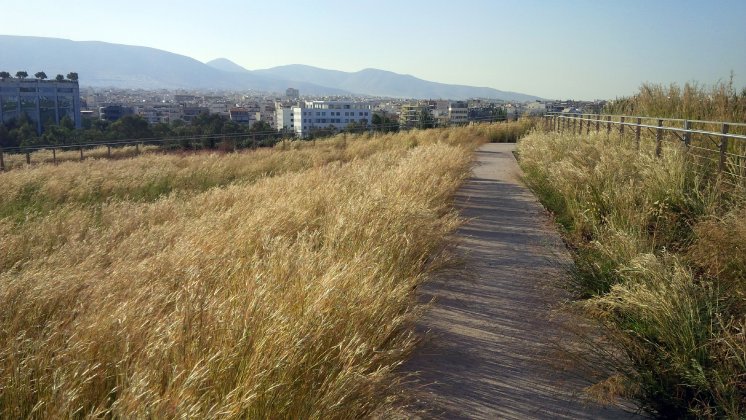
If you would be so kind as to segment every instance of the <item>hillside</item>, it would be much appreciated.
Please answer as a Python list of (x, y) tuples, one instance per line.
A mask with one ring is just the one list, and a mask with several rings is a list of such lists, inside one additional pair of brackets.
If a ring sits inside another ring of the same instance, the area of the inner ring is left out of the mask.
[(0, 35), (0, 69), (14, 73), (19, 70), (25, 70), (32, 74), (43, 69), (48, 75), (77, 71), (84, 86), (155, 89), (160, 88), (251, 90), (282, 93), (289, 87), (299, 88), (306, 95), (344, 95), (353, 94), (402, 98), (433, 99), (453, 99), (486, 98), (514, 101), (532, 101), (538, 97), (486, 87), (445, 84), (423, 80), (415, 77), (372, 68), (354, 72), (331, 70), (296, 64), (251, 71), (225, 58), (220, 58), (204, 63), (189, 57), (153, 48), (92, 41), (74, 41), (62, 39)]
[[(19, 70), (26, 70), (31, 74), (43, 69), (48, 75), (63, 74), (72, 71), (78, 72), (82, 84), (88, 86), (108, 86), (124, 88), (171, 88), (220, 89), (251, 89), (265, 91), (284, 92), (291, 82), (257, 74), (229, 72), (217, 69), (189, 57), (152, 48), (91, 41), (74, 41), (51, 38), (8, 36), (0, 35), (0, 68), (13, 73)], [(347, 93), (339, 89), (319, 86), (307, 82), (296, 86), (309, 94), (329, 95)]]
[(402, 98), (448, 99), (488, 98), (512, 101), (534, 101), (539, 97), (514, 92), (504, 91), (491, 88), (447, 84), (428, 81), (409, 75), (403, 75), (388, 71), (370, 68), (351, 73), (333, 70), (328, 70), (304, 65), (296, 64), (255, 71), (252, 73), (273, 77), (317, 84), (337, 86), (347, 91), (377, 96), (384, 96)]

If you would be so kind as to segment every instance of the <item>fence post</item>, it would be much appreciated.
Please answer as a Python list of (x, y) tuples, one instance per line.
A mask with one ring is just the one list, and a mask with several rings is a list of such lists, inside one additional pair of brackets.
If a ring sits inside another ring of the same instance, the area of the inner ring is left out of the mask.
[(635, 134), (636, 148), (639, 152), (640, 147), (640, 143), (641, 125), (641, 120), (643, 120), (639, 117), (638, 116), (636, 124), (637, 122), (637, 124), (635, 128)]
[(110, 158), (111, 158), (111, 145), (107, 145), (107, 157)]
[(656, 157), (660, 157), (661, 156), (662, 146), (662, 139), (663, 131), (661, 127), (663, 126), (663, 121), (662, 119), (658, 119), (658, 127), (656, 130), (656, 144), (655, 153)]
[(83, 161), (84, 159), (83, 152), (83, 148), (81, 145), (79, 149), (80, 153), (80, 161)]
[(26, 163), (30, 165), (31, 161), (30, 160), (30, 153), (27, 149), (25, 153), (26, 159)]
[(729, 126), (726, 122), (722, 126), (721, 134), (725, 134), (721, 136), (719, 148), (719, 164), (718, 168), (719, 172), (723, 172), (725, 170), (726, 162), (726, 158), (728, 143), (728, 138), (726, 135), (729, 131)]
[(53, 158), (53, 164), (55, 165), (57, 164), (56, 153), (56, 148), (52, 148)]
[(610, 115), (606, 117), (607, 125), (607, 136), (610, 135), (611, 127), (611, 117)]
[(139, 154), (140, 152), (139, 147), (139, 143), (135, 143), (136, 149), (136, 154)]
[(592, 118), (592, 114), (588, 114), (588, 120), (586, 126), (586, 135), (590, 136)]
[(578, 134), (581, 135), (582, 135), (583, 127), (583, 116), (582, 114), (578, 116), (579, 122), (579, 127)]
[(620, 118), (620, 140), (623, 140), (624, 136), (624, 132), (625, 124), (624, 126), (625, 121), (625, 117), (623, 116), (621, 117)]
[(5, 169), (4, 157), (4, 153), (2, 147), (0, 147), (0, 171), (4, 171)]
[(600, 129), (600, 125), (601, 115), (599, 114), (597, 115), (596, 116), (596, 133), (599, 133)]
[(685, 129), (683, 136), (684, 140), (684, 144), (687, 149), (689, 148), (691, 140), (691, 135), (688, 130), (690, 129), (690, 121), (685, 119), (684, 124), (684, 131)]

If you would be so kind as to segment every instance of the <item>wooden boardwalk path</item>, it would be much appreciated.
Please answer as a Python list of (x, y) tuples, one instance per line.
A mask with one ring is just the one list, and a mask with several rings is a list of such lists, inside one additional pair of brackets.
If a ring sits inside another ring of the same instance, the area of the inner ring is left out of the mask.
[(473, 175), (457, 194), (457, 204), (468, 221), (457, 233), (459, 253), (464, 259), (464, 266), (457, 275), (449, 271), (425, 284), (421, 291), (423, 300), (435, 299), (435, 303), (428, 309), (419, 326), (422, 331), (429, 331), (428, 336), (404, 367), (405, 372), (418, 372), (419, 382), (410, 386), (418, 401), (406, 417), (487, 419), (508, 418), (634, 418), (634, 414), (619, 409), (584, 405), (577, 397), (587, 384), (573, 368), (561, 369), (551, 362), (557, 354), (557, 342), (568, 336), (557, 316), (550, 317), (555, 306), (567, 296), (553, 285), (564, 275), (561, 263), (570, 261), (564, 245), (535, 197), (519, 180), (520, 170), (513, 156), (514, 144), (487, 144), (477, 151), (477, 161)]

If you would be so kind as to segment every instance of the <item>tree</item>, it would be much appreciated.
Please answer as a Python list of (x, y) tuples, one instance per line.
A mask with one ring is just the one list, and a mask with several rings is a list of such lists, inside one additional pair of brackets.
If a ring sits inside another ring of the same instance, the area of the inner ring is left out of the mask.
[(25, 79), (27, 76), (28, 78), (28, 73), (25, 71), (18, 71), (16, 74), (16, 78), (23, 79)]
[(61, 82), (65, 80), (64, 76), (61, 74), (57, 74), (57, 77), (56, 75), (55, 79), (57, 82)]
[(71, 72), (66, 75), (67, 79), (71, 81), (78, 81), (78, 73), (76, 72)]
[(11, 77), (10, 73), (6, 71), (0, 71), (0, 79), (5, 80)]
[(268, 122), (259, 120), (253, 123), (249, 131), (252, 133), (263, 133), (274, 132), (274, 130)]
[(417, 123), (416, 127), (419, 129), (426, 129), (434, 127), (434, 122), (433, 118), (430, 113), (428, 109), (422, 109), (419, 114)]
[(34, 74), (36, 75), (34, 75), (37, 79), (42, 80), (47, 79), (47, 76), (45, 72), (41, 71), (38, 72)]
[(115, 138), (134, 139), (141, 139), (154, 137), (148, 123), (145, 119), (138, 115), (127, 115), (112, 123), (109, 130)]

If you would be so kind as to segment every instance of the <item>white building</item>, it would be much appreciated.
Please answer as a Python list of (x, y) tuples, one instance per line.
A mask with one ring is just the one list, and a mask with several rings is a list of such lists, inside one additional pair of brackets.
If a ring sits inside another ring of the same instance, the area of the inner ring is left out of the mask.
[(448, 109), (449, 123), (452, 124), (464, 124), (468, 123), (468, 103), (460, 101), (450, 102)]
[(279, 131), (289, 131), (294, 129), (293, 116), (293, 107), (289, 106), (285, 106), (280, 103), (276, 104), (275, 117), (275, 129)]
[(310, 101), (301, 106), (292, 107), (292, 116), (293, 128), (296, 134), (300, 137), (306, 137), (312, 133), (315, 129), (323, 129), (331, 127), (337, 130), (344, 130), (351, 124), (355, 124), (358, 126), (370, 126), (373, 112), (370, 103), (345, 101)]

